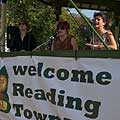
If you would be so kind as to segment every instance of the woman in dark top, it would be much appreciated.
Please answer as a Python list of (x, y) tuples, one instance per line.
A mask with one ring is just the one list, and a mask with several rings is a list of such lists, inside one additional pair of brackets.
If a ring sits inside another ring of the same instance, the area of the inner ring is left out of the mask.
[(20, 21), (19, 24), (19, 33), (14, 36), (12, 42), (11, 40), (11, 44), (10, 51), (32, 51), (36, 46), (36, 42), (34, 37), (32, 33), (28, 32), (29, 26), (27, 21), (23, 20), (24, 21)]

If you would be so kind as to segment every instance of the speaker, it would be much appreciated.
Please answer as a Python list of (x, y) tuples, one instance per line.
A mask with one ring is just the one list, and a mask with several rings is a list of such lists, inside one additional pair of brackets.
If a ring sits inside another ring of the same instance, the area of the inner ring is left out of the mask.
[(15, 26), (8, 26), (7, 29), (7, 47), (10, 48), (11, 44), (11, 42), (13, 38), (16, 34), (19, 34), (19, 28)]

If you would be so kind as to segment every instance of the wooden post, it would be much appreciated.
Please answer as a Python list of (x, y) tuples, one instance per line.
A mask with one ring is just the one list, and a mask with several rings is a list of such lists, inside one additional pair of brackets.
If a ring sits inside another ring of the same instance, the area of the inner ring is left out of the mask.
[(6, 0), (2, 0), (1, 5), (1, 32), (0, 39), (1, 37), (0, 42), (0, 50), (1, 52), (5, 52), (5, 36), (6, 22)]

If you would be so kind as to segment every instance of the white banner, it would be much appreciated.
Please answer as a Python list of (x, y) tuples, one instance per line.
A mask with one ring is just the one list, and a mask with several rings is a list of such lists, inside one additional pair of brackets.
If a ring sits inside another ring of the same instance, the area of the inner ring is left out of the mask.
[(74, 58), (56, 57), (32, 56), (33, 57), (27, 56), (20, 56), (16, 57), (9, 57), (0, 59), (0, 114), (0, 120), (94, 120), (119, 120), (120, 118), (119, 113), (120, 115), (120, 93), (119, 95), (120, 87), (120, 73), (119, 75), (120, 67), (120, 60), (118, 59), (104, 58), (106, 59), (100, 58), (80, 58), (76, 61)]

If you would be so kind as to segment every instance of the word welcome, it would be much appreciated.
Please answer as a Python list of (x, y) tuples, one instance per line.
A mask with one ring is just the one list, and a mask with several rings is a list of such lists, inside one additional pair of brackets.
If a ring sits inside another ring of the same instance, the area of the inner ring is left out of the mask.
[(13, 70), (15, 75), (20, 75), (25, 76), (23, 75), (29, 74), (31, 76), (35, 76), (37, 75), (41, 77), (44, 77), (49, 80), (50, 79), (52, 79), (56, 77), (59, 80), (63, 81), (70, 80), (72, 82), (78, 82), (94, 84), (95, 82), (95, 80), (98, 84), (103, 85), (107, 85), (111, 83), (112, 76), (109, 72), (105, 71), (100, 71), (102, 72), (97, 73), (96, 77), (93, 72), (88, 70), (89, 71), (79, 70), (73, 70), (69, 71), (69, 70), (63, 68), (57, 69), (49, 67), (45, 67), (43, 63), (38, 63), (38, 64), (37, 68), (36, 66), (23, 66), (19, 65), (17, 66), (13, 66)]

